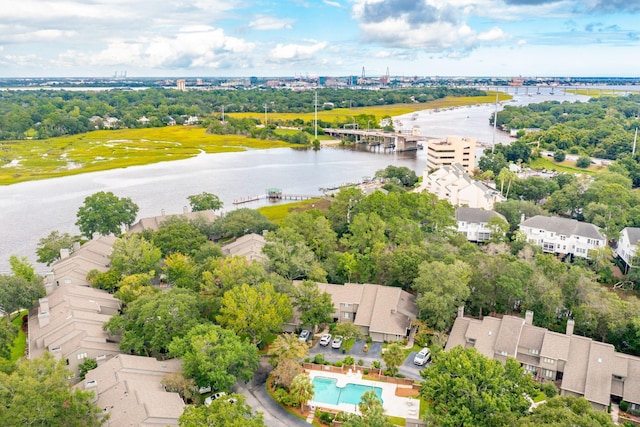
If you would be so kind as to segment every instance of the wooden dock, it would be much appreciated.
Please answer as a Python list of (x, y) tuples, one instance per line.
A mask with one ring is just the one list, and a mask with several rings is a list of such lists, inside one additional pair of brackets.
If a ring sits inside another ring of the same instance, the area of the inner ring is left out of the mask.
[(263, 196), (255, 195), (256, 196), (251, 196), (244, 198), (236, 199), (231, 203), (235, 205), (247, 203), (260, 200)]

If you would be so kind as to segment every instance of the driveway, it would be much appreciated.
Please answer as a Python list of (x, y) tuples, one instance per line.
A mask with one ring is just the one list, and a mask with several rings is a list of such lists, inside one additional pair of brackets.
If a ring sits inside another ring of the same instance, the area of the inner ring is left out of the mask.
[(255, 374), (253, 379), (247, 384), (239, 382), (234, 385), (233, 391), (245, 395), (247, 404), (254, 410), (262, 412), (265, 425), (269, 427), (279, 427), (300, 426), (298, 427), (310, 426), (306, 422), (290, 414), (270, 397), (266, 390), (266, 380), (272, 368), (268, 361), (268, 357), (262, 357), (260, 361), (260, 365)]

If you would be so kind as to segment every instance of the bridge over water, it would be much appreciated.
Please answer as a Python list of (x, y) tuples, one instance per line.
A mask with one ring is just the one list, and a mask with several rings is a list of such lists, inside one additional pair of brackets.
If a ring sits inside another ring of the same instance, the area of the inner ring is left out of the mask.
[(422, 143), (434, 138), (432, 138), (416, 135), (392, 132), (386, 132), (379, 130), (343, 129), (328, 128), (323, 130), (325, 134), (341, 140), (350, 139), (357, 143), (366, 144), (370, 146), (380, 146), (386, 149), (394, 150), (400, 152), (411, 151), (415, 151), (422, 147)]

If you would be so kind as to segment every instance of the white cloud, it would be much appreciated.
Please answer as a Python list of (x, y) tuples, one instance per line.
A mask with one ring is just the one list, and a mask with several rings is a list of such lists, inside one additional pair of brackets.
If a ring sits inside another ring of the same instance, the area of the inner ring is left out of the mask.
[(283, 18), (279, 18), (271, 16), (259, 16), (249, 23), (249, 28), (256, 30), (272, 30), (291, 29), (294, 21), (293, 19)]
[(269, 58), (273, 60), (287, 60), (294, 61), (312, 58), (316, 53), (326, 48), (328, 43), (324, 41), (320, 42), (312, 41), (312, 43), (307, 45), (297, 44), (279, 44), (269, 52)]
[(340, 3), (336, 1), (327, 0), (323, 0), (323, 3), (326, 5), (339, 8), (343, 8), (344, 6)]
[(8, 34), (2, 37), (3, 40), (7, 42), (20, 43), (34, 42), (51, 41), (58, 39), (61, 39), (73, 37), (77, 35), (77, 31), (50, 29), (45, 29), (41, 30), (20, 32), (16, 34)]

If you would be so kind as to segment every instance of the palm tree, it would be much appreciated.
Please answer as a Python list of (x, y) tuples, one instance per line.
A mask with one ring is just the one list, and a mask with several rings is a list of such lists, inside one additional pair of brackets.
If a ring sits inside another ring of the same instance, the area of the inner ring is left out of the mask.
[(315, 392), (314, 387), (309, 376), (303, 373), (296, 376), (293, 380), (291, 384), (290, 391), (290, 395), (295, 402), (299, 404), (302, 412), (304, 404), (313, 398)]
[(273, 366), (277, 366), (282, 360), (288, 359), (298, 361), (303, 359), (307, 354), (309, 349), (307, 343), (298, 339), (298, 337), (294, 334), (285, 334), (277, 337), (269, 347), (268, 354), (271, 358), (271, 362)]
[(388, 346), (385, 352), (381, 355), (389, 371), (390, 371), (393, 376), (397, 371), (398, 366), (402, 364), (405, 358), (404, 352), (401, 346), (397, 343), (393, 343)]

